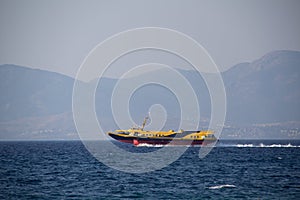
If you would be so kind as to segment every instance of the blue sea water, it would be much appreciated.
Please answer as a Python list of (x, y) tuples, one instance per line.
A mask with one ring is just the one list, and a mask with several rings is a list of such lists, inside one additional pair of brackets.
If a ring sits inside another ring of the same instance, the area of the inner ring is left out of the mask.
[[(67, 198), (74, 199), (132, 199), (136, 198), (145, 199), (300, 199), (300, 146), (299, 141), (222, 141), (211, 151), (209, 155), (202, 159), (198, 157), (199, 147), (191, 147), (184, 153), (182, 157), (170, 165), (160, 170), (142, 174), (133, 174), (121, 172), (110, 168), (99, 162), (88, 152), (80, 141), (34, 141), (30, 142), (0, 142), (0, 199), (63, 199)], [(145, 152), (157, 149), (145, 146), (139, 147), (125, 144), (121, 147), (131, 151)]]

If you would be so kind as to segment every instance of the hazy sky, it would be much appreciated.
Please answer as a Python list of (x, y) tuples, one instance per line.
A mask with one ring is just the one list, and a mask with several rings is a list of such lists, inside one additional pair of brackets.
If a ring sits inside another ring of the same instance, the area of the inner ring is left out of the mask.
[(189, 35), (205, 47), (220, 68), (224, 70), (239, 62), (252, 61), (273, 50), (285, 49), (290, 50), (300, 50), (300, 11), (300, 0), (245, 0), (215, 1), (211, 0), (205, 1), (176, 1), (172, 0), (162, 1), (139, 1), (92, 1), (54, 0), (48, 1), (30, 0), (24, 1), (0, 0), (0, 64), (9, 63), (54, 71), (74, 76), (85, 57), (96, 45), (110, 36), (124, 30), (140, 27), (155, 26), (174, 29)]

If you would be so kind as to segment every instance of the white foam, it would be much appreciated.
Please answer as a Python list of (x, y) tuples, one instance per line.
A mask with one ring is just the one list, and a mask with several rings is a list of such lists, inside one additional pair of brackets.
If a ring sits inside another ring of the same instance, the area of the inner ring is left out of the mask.
[(282, 147), (286, 148), (295, 147), (293, 148), (298, 147), (300, 147), (300, 146), (295, 145), (291, 145), (290, 143), (288, 144), (284, 144), (286, 145), (280, 144), (276, 144), (268, 145), (260, 144), (261, 147), (275, 147), (279, 148)]
[(252, 144), (238, 144), (235, 146), (240, 147), (254, 147), (254, 145)]
[(220, 185), (214, 186), (209, 187), (209, 189), (215, 189), (228, 188), (235, 188), (236, 186), (235, 185), (225, 184), (224, 185)]
[(296, 146), (298, 145), (291, 145), (290, 143), (288, 144), (276, 144), (266, 145), (262, 143), (258, 144), (260, 145), (246, 144), (237, 144), (236, 147), (254, 147), (269, 148), (299, 148), (300, 146), (300, 145)]
[(136, 146), (138, 147), (162, 147), (165, 145), (156, 145), (144, 143), (141, 143)]
[(201, 147), (201, 145), (192, 145), (194, 146), (190, 145), (175, 145), (167, 144), (165, 145), (161, 144), (157, 144), (153, 145), (155, 144), (140, 143), (137, 145), (135, 146), (138, 147), (157, 147), (155, 148), (162, 147)]

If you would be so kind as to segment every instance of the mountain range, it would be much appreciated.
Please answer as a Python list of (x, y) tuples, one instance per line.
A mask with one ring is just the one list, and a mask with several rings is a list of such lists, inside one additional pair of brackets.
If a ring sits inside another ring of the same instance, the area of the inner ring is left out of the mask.
[[(0, 139), (74, 139), (78, 138), (72, 117), (72, 94), (74, 79), (58, 73), (7, 64), (0, 66)], [(242, 63), (236, 65), (222, 73), (227, 99), (227, 114), (225, 124), (229, 126), (250, 126), (266, 124), (300, 122), (300, 52), (284, 50), (271, 52), (252, 62)], [(165, 128), (169, 128), (178, 122), (180, 114), (179, 104), (174, 94), (166, 89), (153, 84), (139, 89), (134, 93), (129, 103), (133, 119), (139, 123), (152, 104), (160, 103), (165, 107), (170, 117), (167, 122)], [(115, 129), (110, 107), (110, 98), (114, 87), (118, 80), (110, 78), (101, 78), (96, 94), (96, 109), (99, 119), (104, 125), (105, 129)], [(200, 75), (192, 70), (177, 69), (191, 84), (198, 98), (203, 127), (210, 117), (210, 97), (205, 83)], [(161, 71), (152, 71), (140, 76), (161, 76), (167, 79), (169, 75)]]

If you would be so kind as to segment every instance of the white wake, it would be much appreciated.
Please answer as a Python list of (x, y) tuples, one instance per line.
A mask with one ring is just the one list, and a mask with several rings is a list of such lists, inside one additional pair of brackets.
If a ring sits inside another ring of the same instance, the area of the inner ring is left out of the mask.
[(289, 143), (290, 144), (274, 144), (268, 145), (261, 143), (259, 145), (249, 144), (237, 144), (236, 147), (241, 147), (239, 148), (246, 147), (254, 147), (269, 148), (299, 148), (300, 146), (300, 145), (293, 145)]

